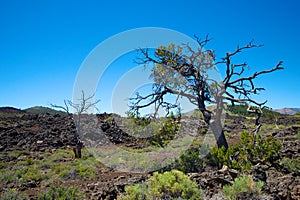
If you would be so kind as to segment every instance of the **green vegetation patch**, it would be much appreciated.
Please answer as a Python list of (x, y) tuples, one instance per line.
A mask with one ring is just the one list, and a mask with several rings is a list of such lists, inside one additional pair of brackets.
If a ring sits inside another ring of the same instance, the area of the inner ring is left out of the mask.
[[(52, 154), (44, 154), (46, 155), (43, 159), (39, 160), (27, 157), (19, 161), (10, 167), (9, 168), (9, 164), (2, 162), (0, 164), (0, 182), (7, 184), (12, 183), (12, 182), (21, 184), (21, 183), (29, 181), (33, 181), (40, 182), (47, 179), (66, 179), (89, 178), (95, 178), (97, 171), (97, 167), (101, 164), (98, 160), (90, 155), (89, 155), (87, 151), (83, 151), (83, 158), (79, 159), (74, 159), (71, 150), (58, 150)], [(13, 153), (17, 154), (18, 152)]]
[(17, 192), (15, 189), (10, 189), (2, 193), (0, 199), (3, 200), (22, 200), (29, 199), (28, 195), (26, 194)]
[(121, 200), (130, 200), (135, 199), (139, 200), (166, 199), (178, 199), (198, 200), (204, 198), (201, 191), (196, 183), (191, 181), (187, 175), (180, 171), (176, 170), (166, 172), (162, 173), (155, 172), (151, 178), (149, 179), (147, 183), (138, 184), (130, 186), (125, 187), (126, 194), (120, 197)]
[(230, 147), (226, 151), (225, 147), (219, 148), (214, 147), (208, 156), (210, 162), (219, 166), (226, 165), (230, 168), (240, 170), (246, 170), (250, 169), (252, 165), (255, 165), (259, 163), (272, 163), (278, 160), (280, 156), (279, 155), (281, 147), (281, 143), (272, 136), (268, 136), (263, 138), (258, 134), (254, 142), (254, 136), (248, 132), (244, 131), (240, 135), (241, 141)]
[(284, 157), (284, 158), (281, 159), (280, 164), (281, 164), (286, 168), (290, 170), (295, 172), (300, 173), (300, 158), (295, 158), (293, 159)]
[(52, 186), (47, 190), (43, 191), (38, 194), (38, 200), (80, 200), (84, 198), (84, 197), (83, 193), (80, 193), (77, 188), (73, 187), (66, 187), (62, 186), (58, 187)]
[(234, 181), (233, 185), (227, 185), (223, 186), (223, 192), (226, 197), (230, 200), (242, 199), (246, 199), (247, 196), (249, 200), (251, 196), (255, 195), (259, 195), (263, 186), (263, 182), (259, 181), (260, 182), (254, 182), (253, 179), (251, 175), (246, 175), (248, 176), (244, 176), (237, 178), (235, 178)]

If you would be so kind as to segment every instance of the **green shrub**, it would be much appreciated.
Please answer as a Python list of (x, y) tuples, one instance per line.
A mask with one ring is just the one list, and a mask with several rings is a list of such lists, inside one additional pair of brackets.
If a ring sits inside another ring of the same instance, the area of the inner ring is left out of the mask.
[(149, 187), (154, 199), (163, 199), (169, 197), (173, 199), (199, 199), (202, 197), (201, 192), (196, 183), (191, 181), (188, 176), (183, 173), (183, 172), (177, 170), (173, 170), (169, 172), (164, 172), (163, 174), (155, 173), (154, 173), (153, 177), (149, 179)]
[[(28, 157), (23, 160), (17, 162), (14, 166), (10, 166), (9, 163), (0, 163), (0, 182), (6, 184), (14, 182), (18, 184), (33, 180), (39, 182), (45, 180), (49, 178), (54, 179), (58, 178), (65, 179), (88, 178), (95, 178), (97, 171), (97, 167), (101, 163), (93, 157), (89, 155), (85, 155), (85, 151), (83, 151), (85, 156), (83, 158), (74, 160), (72, 157), (70, 150), (57, 150), (56, 152), (46, 157), (41, 160), (35, 160), (32, 158), (28, 158)], [(63, 161), (63, 163), (60, 162)]]
[(72, 159), (73, 157), (73, 152), (71, 150), (61, 149), (57, 149), (54, 154), (51, 154), (50, 158), (52, 162), (56, 162), (63, 161), (67, 159)]
[(9, 190), (1, 194), (0, 199), (3, 200), (22, 200), (29, 199), (29, 198), (26, 194), (22, 193), (18, 193), (15, 189), (9, 189)]
[(79, 177), (84, 178), (94, 178), (96, 174), (99, 163), (94, 157), (90, 157), (86, 158), (83, 158), (74, 160), (71, 162), (64, 165), (58, 164), (56, 164), (52, 166), (51, 167), (53, 174), (56, 174), (59, 178), (66, 179), (75, 179)]
[(296, 139), (300, 139), (300, 129), (298, 130), (297, 131), (297, 132), (295, 136)]
[(110, 117), (108, 117), (107, 116), (106, 121), (114, 121), (114, 119), (111, 115)]
[(148, 143), (155, 146), (163, 147), (168, 144), (171, 140), (173, 140), (176, 135), (177, 134), (180, 127), (179, 126), (179, 120), (173, 115), (172, 115), (168, 117), (167, 118), (162, 127), (159, 129), (157, 133), (147, 139)]
[(20, 161), (14, 166), (10, 169), (7, 169), (7, 172), (5, 172), (6, 176), (5, 174), (6, 177), (1, 177), (1, 179), (4, 178), (7, 183), (14, 181), (21, 183), (26, 182), (31, 180), (36, 181), (40, 181), (45, 179), (48, 178), (47, 174), (43, 174), (40, 169), (40, 165), (39, 165), (41, 161), (35, 161), (31, 158), (27, 158), (23, 161)]
[(191, 181), (187, 175), (180, 171), (176, 170), (165, 172), (161, 174), (156, 171), (150, 179), (149, 179), (147, 184), (144, 183), (131, 186), (127, 186), (125, 189), (126, 193), (127, 194), (120, 197), (121, 200), (140, 200), (144, 199), (148, 200), (157, 199), (188, 199), (195, 200), (202, 199), (202, 195), (201, 191), (198, 187), (197, 183)]
[(148, 137), (148, 133), (151, 132), (153, 133), (158, 131), (160, 126), (160, 121), (151, 120), (150, 118), (146, 118), (136, 117), (134, 115), (130, 114), (127, 119), (124, 119), (124, 127), (126, 132), (135, 137), (146, 138)]
[(83, 194), (79, 192), (78, 193), (78, 189), (73, 187), (67, 187), (61, 186), (59, 187), (51, 186), (49, 190), (40, 192), (38, 195), (38, 200), (78, 200), (83, 199)]
[(125, 190), (126, 194), (126, 195), (120, 197), (120, 200), (148, 200), (150, 199), (147, 189), (148, 191), (147, 185), (145, 184), (137, 184), (130, 186), (126, 186)]
[(4, 162), (0, 162), (0, 170), (3, 169), (5, 169), (8, 165), (8, 164)]
[(76, 170), (79, 176), (87, 178), (94, 178), (96, 174), (97, 170), (97, 164), (99, 164), (99, 162), (93, 157), (88, 157), (90, 158), (83, 159), (79, 159), (72, 163), (72, 165), (76, 167)]
[(292, 159), (284, 157), (280, 162), (283, 166), (292, 171), (300, 173), (300, 158), (296, 158)]
[[(171, 140), (173, 140), (176, 135), (178, 132), (180, 125), (179, 127), (181, 117), (180, 112), (175, 116), (172, 111), (169, 116), (165, 118), (165, 117), (154, 119), (153, 119), (149, 117), (140, 117), (140, 115), (129, 112), (127, 114), (128, 116), (126, 120), (124, 120), (124, 127), (129, 134), (133, 136), (143, 138), (147, 138), (147, 140), (148, 144), (159, 147), (163, 147), (168, 144)], [(150, 136), (149, 137), (149, 133), (155, 133)]]
[(253, 165), (260, 163), (272, 163), (278, 160), (281, 147), (281, 143), (272, 136), (267, 136), (263, 140), (259, 134), (254, 145), (254, 136), (248, 132), (245, 131), (241, 133), (241, 141), (230, 147), (226, 150), (224, 147), (217, 149), (219, 148), (214, 147), (208, 156), (211, 164), (215, 164), (220, 166), (222, 165), (226, 165), (230, 168), (240, 170), (247, 170)]
[(208, 156), (208, 160), (209, 164), (216, 165), (220, 167), (223, 165), (227, 165), (228, 167), (232, 169), (245, 170), (249, 169), (251, 167), (251, 163), (245, 159), (245, 157), (238, 152), (235, 154), (239, 157), (234, 157), (234, 148), (230, 147), (226, 150), (224, 147), (218, 148), (214, 147)]
[(198, 148), (191, 148), (181, 154), (179, 158), (175, 160), (175, 162), (169, 167), (172, 169), (176, 169), (181, 171), (185, 173), (198, 172), (202, 172), (204, 167), (204, 162), (202, 158), (200, 156), (200, 149)]
[(248, 176), (238, 177), (240, 178), (235, 178), (233, 185), (227, 185), (223, 186), (223, 192), (226, 197), (230, 200), (235, 200), (239, 198), (243, 199), (243, 197), (251, 197), (251, 195), (256, 195), (260, 194), (261, 190), (263, 186), (263, 182), (259, 181), (260, 182), (254, 182), (252, 176), (250, 175), (246, 175)]
[(4, 184), (7, 184), (13, 182), (15, 179), (16, 174), (11, 170), (3, 168), (4, 169), (0, 169), (0, 182)]

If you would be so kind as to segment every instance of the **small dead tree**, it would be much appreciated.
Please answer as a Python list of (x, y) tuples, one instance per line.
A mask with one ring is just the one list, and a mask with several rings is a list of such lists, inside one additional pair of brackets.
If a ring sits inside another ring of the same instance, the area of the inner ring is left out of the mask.
[(84, 91), (82, 91), (81, 96), (78, 100), (78, 103), (75, 103), (70, 100), (64, 100), (64, 102), (65, 106), (61, 106), (53, 104), (51, 104), (51, 107), (61, 109), (70, 114), (69, 110), (70, 110), (71, 106), (74, 110), (73, 115), (73, 117), (77, 131), (74, 136), (76, 140), (76, 145), (73, 149), (75, 156), (75, 158), (81, 158), (82, 156), (81, 149), (82, 151), (83, 144), (80, 138), (81, 132), (81, 119), (82, 115), (88, 112), (91, 108), (95, 108), (97, 109), (96, 105), (101, 101), (99, 100), (94, 101), (96, 102), (92, 102), (90, 101), (94, 98), (95, 94), (91, 95), (87, 97), (85, 96)]
[(69, 115), (70, 114), (69, 110), (69, 106), (72, 102), (69, 100), (64, 100), (64, 106), (62, 106), (54, 104), (50, 104), (50, 106), (54, 108), (63, 110), (64, 111)]
[[(273, 69), (256, 72), (248, 77), (244, 75), (245, 69), (249, 67), (246, 62), (233, 64), (232, 58), (236, 55), (247, 49), (257, 48), (263, 46), (254, 44), (253, 41), (242, 47), (238, 46), (233, 53), (226, 53), (226, 56), (217, 61), (215, 57), (214, 50), (205, 50), (204, 47), (210, 40), (207, 36), (203, 41), (196, 37), (199, 46), (196, 51), (187, 44), (177, 46), (173, 44), (158, 47), (153, 54), (147, 49), (137, 49), (141, 56), (137, 61), (137, 63), (146, 65), (153, 64), (151, 77), (154, 81), (152, 93), (144, 96), (137, 93), (135, 97), (131, 98), (130, 112), (138, 116), (141, 109), (153, 105), (155, 106), (154, 113), (150, 113), (149, 116), (155, 116), (160, 108), (165, 109), (169, 114), (169, 110), (177, 107), (177, 102), (172, 103), (165, 100), (166, 95), (174, 95), (186, 98), (200, 110), (204, 117), (204, 120), (211, 129), (215, 137), (218, 148), (225, 147), (227, 150), (228, 144), (222, 127), (221, 118), (222, 112), (229, 101), (232, 105), (241, 104), (248, 106), (248, 111), (257, 114), (256, 124), (257, 126), (255, 133), (259, 131), (260, 125), (259, 121), (262, 111), (262, 109), (266, 102), (258, 102), (253, 99), (251, 95), (256, 94), (265, 88), (256, 87), (254, 81), (258, 76), (283, 69), (281, 60)], [(218, 81), (210, 76), (209, 71), (216, 70), (215, 66), (225, 67), (225, 79)], [(216, 104), (213, 111), (207, 110), (207, 104)], [(252, 105), (259, 107), (254, 110)]]

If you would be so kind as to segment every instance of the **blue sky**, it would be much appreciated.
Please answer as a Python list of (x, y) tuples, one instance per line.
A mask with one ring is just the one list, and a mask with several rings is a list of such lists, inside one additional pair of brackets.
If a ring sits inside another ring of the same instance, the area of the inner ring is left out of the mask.
[[(289, 107), (300, 107), (300, 93), (299, 89), (300, 65), (299, 53), (300, 39), (299, 0), (260, 0), (244, 1), (238, 0), (230, 1), (207, 0), (139, 1), (129, 1), (117, 0), (103, 1), (29, 0), (0, 1), (0, 106), (11, 106), (19, 108), (26, 108), (38, 105), (47, 106), (51, 103), (62, 104), (64, 99), (72, 99), (73, 86), (80, 66), (89, 53), (100, 43), (111, 36), (130, 29), (145, 27), (162, 27), (172, 29), (183, 33), (191, 37), (195, 34), (202, 38), (208, 33), (213, 39), (208, 47), (216, 50), (217, 56), (221, 57), (228, 51), (233, 51), (238, 44), (242, 45), (253, 39), (258, 43), (264, 44), (264, 48), (248, 51), (245, 58), (251, 66), (251, 70), (255, 71), (274, 67), (279, 60), (283, 60), (285, 70), (266, 75), (255, 83), (267, 89), (256, 99), (260, 100), (269, 99), (268, 105), (274, 108)], [(116, 77), (116, 73), (121, 66), (116, 62), (113, 70), (106, 72), (106, 77)], [(100, 110), (106, 111), (109, 99), (101, 96)]]

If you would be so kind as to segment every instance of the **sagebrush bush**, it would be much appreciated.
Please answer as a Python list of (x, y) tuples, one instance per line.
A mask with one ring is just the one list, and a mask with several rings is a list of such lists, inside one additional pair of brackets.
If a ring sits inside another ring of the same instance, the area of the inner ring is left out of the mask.
[(126, 195), (124, 195), (117, 199), (124, 200), (146, 200), (150, 199), (148, 192), (148, 188), (146, 184), (137, 184), (130, 186), (126, 186), (125, 189)]
[(216, 164), (220, 166), (222, 165), (226, 165), (230, 168), (240, 170), (248, 170), (253, 165), (260, 163), (272, 163), (278, 160), (280, 156), (279, 155), (281, 147), (281, 143), (272, 136), (268, 136), (263, 139), (259, 134), (256, 138), (256, 142), (254, 144), (254, 136), (248, 132), (242, 132), (240, 138), (242, 140), (226, 150), (224, 147), (218, 149), (218, 148), (214, 147), (209, 155), (209, 159), (212, 164)]
[(149, 179), (147, 183), (132, 185), (134, 186), (128, 186), (125, 188), (126, 194), (120, 197), (121, 200), (142, 200), (147, 199), (145, 200), (164, 199), (178, 199), (197, 200), (202, 199), (202, 195), (201, 191), (198, 187), (197, 183), (191, 181), (187, 175), (180, 171), (176, 170), (173, 170), (162, 173), (155, 172), (151, 178)]
[(246, 176), (244, 176), (237, 178), (235, 178), (234, 181), (233, 185), (227, 185), (223, 186), (223, 192), (226, 197), (230, 200), (235, 200), (239, 198), (243, 199), (243, 197), (251, 197), (251, 196), (260, 194), (261, 190), (263, 186), (263, 182), (259, 181), (260, 182), (255, 182), (250, 174)]

